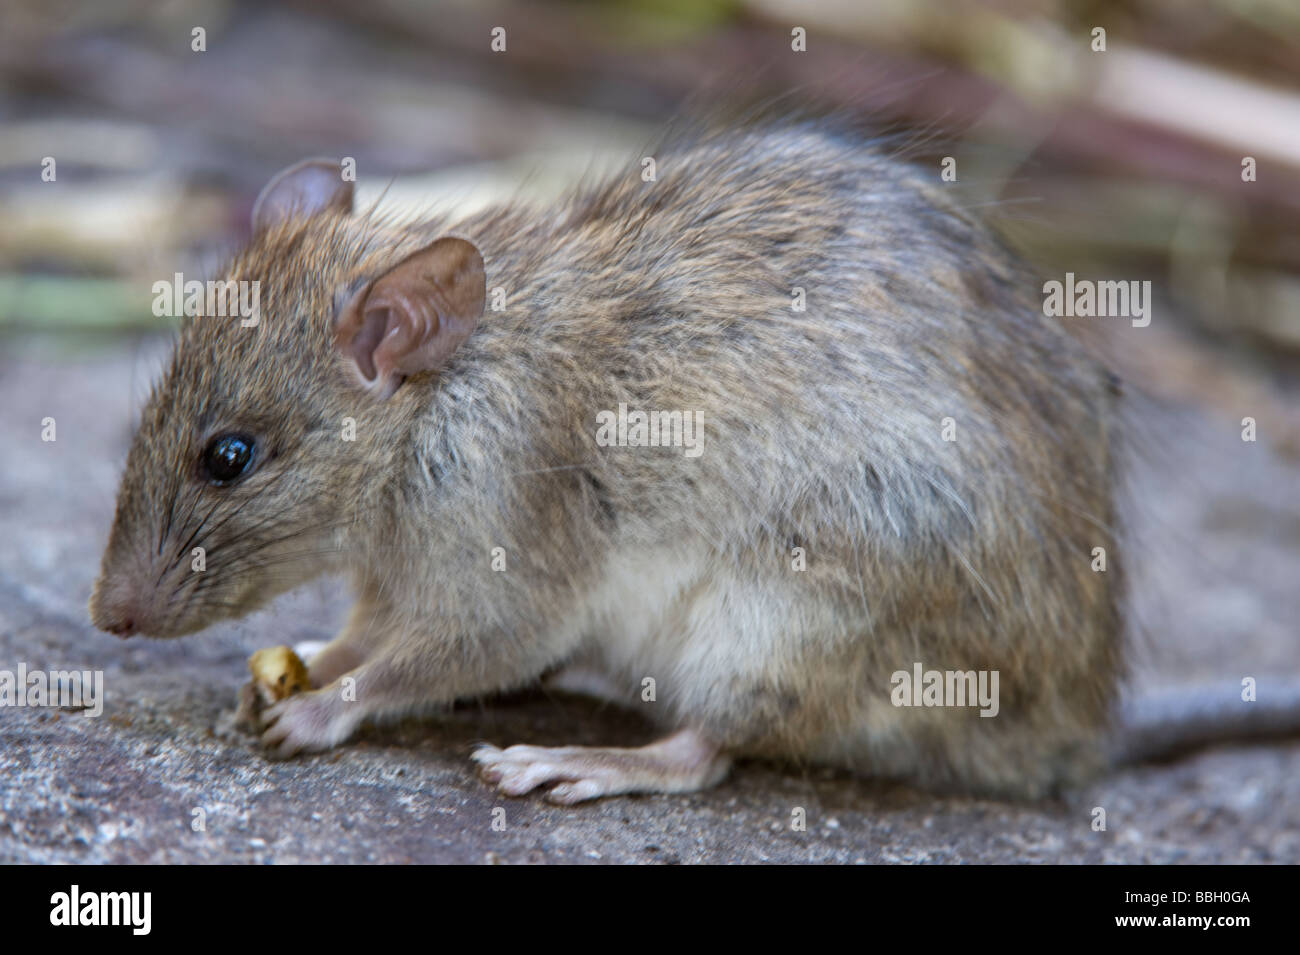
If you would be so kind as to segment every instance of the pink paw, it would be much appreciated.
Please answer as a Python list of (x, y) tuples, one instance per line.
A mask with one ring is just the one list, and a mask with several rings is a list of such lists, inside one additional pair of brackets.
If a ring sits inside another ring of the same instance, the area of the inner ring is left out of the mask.
[(682, 730), (670, 737), (640, 748), (548, 747), (517, 745), (504, 749), (481, 743), (472, 755), (484, 780), (513, 797), (544, 787), (546, 800), (566, 806), (601, 797), (629, 793), (693, 792), (716, 784), (725, 776), (731, 761), (692, 730)]
[(264, 728), (260, 741), (271, 757), (288, 758), (298, 753), (326, 750), (344, 741), (352, 735), (361, 716), (355, 705), (340, 698), (335, 690), (322, 689), (292, 696), (264, 710), (261, 715)]

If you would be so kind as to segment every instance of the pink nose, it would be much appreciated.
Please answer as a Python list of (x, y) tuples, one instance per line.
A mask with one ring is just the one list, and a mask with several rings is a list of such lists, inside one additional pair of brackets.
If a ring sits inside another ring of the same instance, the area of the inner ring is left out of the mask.
[(136, 633), (137, 629), (135, 621), (128, 617), (126, 617), (103, 624), (102, 629), (119, 637), (124, 639)]
[(111, 585), (107, 587), (97, 587), (90, 604), (90, 613), (92, 621), (97, 628), (125, 639), (138, 632), (143, 621), (139, 602), (131, 595), (121, 593), (116, 586)]

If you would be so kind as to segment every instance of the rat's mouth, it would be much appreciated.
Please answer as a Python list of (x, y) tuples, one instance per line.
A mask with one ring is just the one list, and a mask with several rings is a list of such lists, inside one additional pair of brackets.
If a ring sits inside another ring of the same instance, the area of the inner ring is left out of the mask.
[(173, 619), (157, 620), (123, 615), (97, 614), (92, 604), (91, 619), (96, 628), (124, 640), (136, 636), (148, 639), (165, 640), (184, 636), (206, 628), (208, 623)]

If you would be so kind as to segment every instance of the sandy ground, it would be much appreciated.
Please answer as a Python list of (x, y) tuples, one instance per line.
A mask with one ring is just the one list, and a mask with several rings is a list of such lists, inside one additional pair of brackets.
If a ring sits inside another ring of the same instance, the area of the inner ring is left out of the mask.
[[(8, 339), (0, 363), (0, 435), (5, 451), (0, 503), (0, 668), (102, 668), (107, 704), (99, 719), (55, 709), (0, 708), (0, 862), (944, 862), (1300, 862), (1300, 742), (1212, 749), (1171, 764), (1119, 771), (1060, 802), (1029, 805), (930, 796), (898, 785), (745, 763), (713, 791), (682, 796), (614, 798), (574, 809), (553, 808), (534, 796), (507, 800), (475, 778), (466, 755), (473, 741), (632, 744), (649, 739), (639, 718), (575, 698), (536, 695), (467, 705), (440, 719), (372, 731), (342, 750), (283, 763), (265, 761), (251, 741), (224, 728), (253, 647), (328, 637), (344, 606), (328, 582), (287, 597), (252, 618), (178, 641), (121, 641), (93, 630), (85, 613), (140, 392), (158, 367), (158, 341), (80, 349)], [(1131, 519), (1148, 544), (1136, 567), (1138, 615), (1148, 632), (1136, 658), (1135, 692), (1202, 679), (1239, 681), (1242, 675), (1300, 677), (1295, 626), (1300, 616), (1300, 488), (1296, 468), (1273, 458), (1266, 443), (1242, 444), (1235, 423), (1166, 407), (1149, 422), (1159, 444), (1135, 475), (1146, 502)], [(40, 442), (41, 418), (57, 420), (57, 442)], [(1091, 830), (1092, 807), (1107, 809), (1107, 831)], [(792, 811), (806, 810), (807, 831), (791, 830)], [(495, 807), (504, 807), (505, 829), (492, 828)]]

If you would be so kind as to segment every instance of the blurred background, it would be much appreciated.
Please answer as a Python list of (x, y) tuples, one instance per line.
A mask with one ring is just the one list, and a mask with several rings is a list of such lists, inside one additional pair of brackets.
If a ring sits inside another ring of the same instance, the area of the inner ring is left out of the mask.
[[(251, 201), (274, 170), (308, 155), (354, 156), (363, 189), (381, 190), (396, 176), (391, 198), (409, 207), (418, 197), (471, 204), (523, 190), (559, 189), (610, 155), (624, 161), (681, 111), (762, 102), (838, 109), (890, 131), (915, 130), (904, 151), (921, 162), (957, 157), (960, 182), (987, 195), (991, 211), (1047, 274), (1096, 271), (1155, 278), (1192, 342), (1168, 344), (1173, 322), (1159, 322), (1148, 337), (1177, 352), (1164, 367), (1142, 369), (1150, 384), (1210, 403), (1248, 397), (1286, 448), (1296, 451), (1296, 421), (1251, 390), (1250, 375), (1292, 376), (1300, 342), (1300, 6), (1290, 0), (1094, 0), (611, 0), (607, 2), (265, 2), (8, 0), (0, 17), (0, 110), (6, 130), (0, 152), (0, 316), (5, 332), (157, 329), (144, 299), (151, 282), (176, 270), (212, 270), (244, 236)], [(57, 159), (57, 185), (39, 179), (46, 156)], [(806, 53), (790, 49), (795, 26), (807, 31)], [(506, 52), (489, 47), (496, 26), (506, 28)], [(1255, 182), (1242, 182), (1242, 158), (1255, 159)], [(1105, 53), (1094, 50), (1096, 28), (1105, 30)], [(204, 30), (204, 52), (193, 50), (197, 27)]]
[[(952, 155), (967, 205), (981, 207), (1042, 278), (1151, 279), (1156, 299), (1150, 326), (1080, 318), (1067, 325), (1098, 349), (1127, 382), (1138, 452), (1126, 525), (1144, 543), (1126, 556), (1141, 634), (1135, 677), (1138, 693), (1167, 683), (1300, 673), (1300, 200), (1300, 5), (1293, 0), (640, 0), (544, 2), (374, 0), (299, 2), (6, 0), (0, 12), (0, 304), (0, 537), (0, 633), (7, 656), (88, 658), (127, 674), (181, 672), (197, 646), (120, 644), (90, 630), (84, 611), (137, 407), (165, 352), (171, 329), (151, 312), (153, 281), (212, 272), (246, 237), (253, 198), (276, 170), (309, 155), (356, 157), (361, 201), (378, 198), (407, 212), (422, 205), (465, 208), (517, 195), (547, 195), (636, 156), (675, 115), (768, 106), (834, 110), (900, 135), (893, 148), (936, 171)], [(324, 637), (338, 605), (321, 589), (300, 614), (268, 613), (197, 639), (234, 687), (248, 646)], [(1256, 789), (1229, 784), (1225, 798), (1298, 803), (1296, 760), (1267, 770), (1243, 764)], [(1300, 858), (1300, 836), (1282, 838), (1278, 820), (1256, 815), (1265, 849)], [(58, 442), (39, 440), (45, 417), (58, 420)], [(1223, 846), (1250, 843), (1228, 820)], [(1256, 421), (1258, 441), (1241, 440), (1245, 417)], [(57, 179), (42, 181), (44, 158), (57, 160)], [(505, 27), (505, 51), (492, 50), (493, 28)], [(806, 52), (791, 49), (794, 29), (806, 31)], [(1173, 805), (1157, 783), (1151, 805)]]

